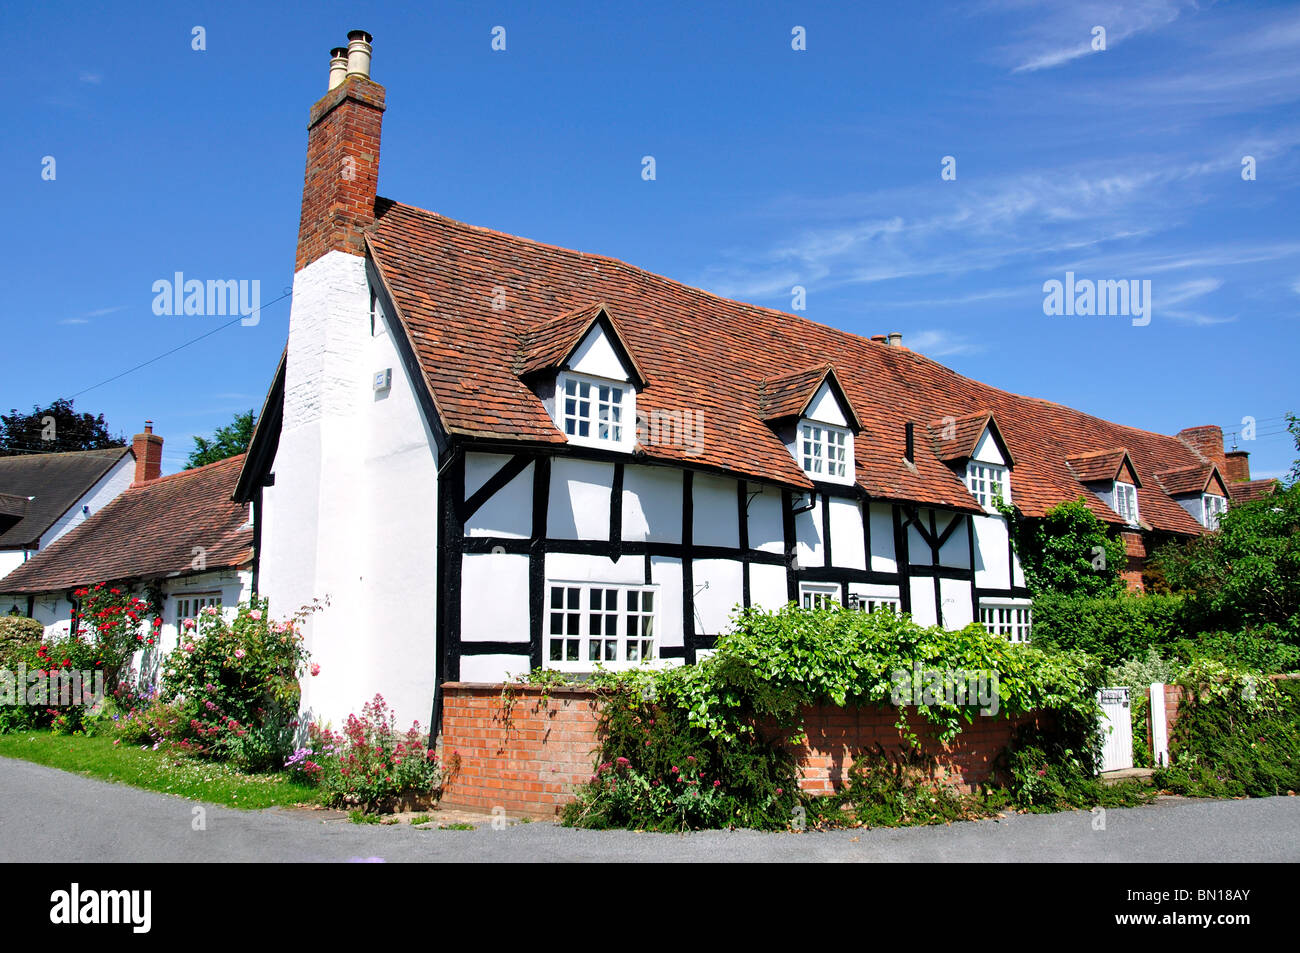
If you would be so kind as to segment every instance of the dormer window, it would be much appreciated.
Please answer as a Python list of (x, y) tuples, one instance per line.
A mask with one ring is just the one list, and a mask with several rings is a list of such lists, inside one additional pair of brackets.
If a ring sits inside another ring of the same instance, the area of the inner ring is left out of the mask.
[(629, 418), (627, 411), (632, 399), (627, 383), (564, 372), (559, 379), (560, 413), (563, 432), (574, 442), (623, 444), (627, 431), (626, 422)]
[(853, 436), (849, 429), (803, 419), (800, 424), (800, 454), (803, 471), (812, 478), (834, 482), (852, 482), (850, 463), (853, 459)]
[(969, 491), (978, 503), (987, 510), (995, 510), (994, 501), (999, 495), (1004, 502), (1011, 503), (1009, 469), (1003, 466), (975, 461), (969, 461), (966, 470), (966, 484)]
[(1203, 517), (1202, 522), (1205, 527), (1217, 530), (1220, 516), (1227, 510), (1227, 501), (1225, 497), (1213, 494), (1205, 494), (1202, 498)]
[(1136, 487), (1131, 484), (1116, 481), (1114, 485), (1114, 509), (1129, 525), (1136, 525), (1139, 519)]

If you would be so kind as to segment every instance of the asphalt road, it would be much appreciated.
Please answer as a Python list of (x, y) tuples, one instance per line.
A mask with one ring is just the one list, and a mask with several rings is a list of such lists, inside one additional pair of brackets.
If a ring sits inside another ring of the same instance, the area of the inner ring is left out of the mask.
[(1146, 807), (1106, 811), (1104, 830), (1096, 830), (1089, 812), (1013, 816), (941, 827), (774, 834), (726, 831), (673, 835), (568, 830), (549, 823), (516, 824), (499, 831), (486, 826), (467, 831), (353, 824), (336, 818), (323, 821), (311, 812), (274, 809), (255, 813), (203, 804), (204, 830), (195, 830), (195, 802), (74, 775), (24, 761), (0, 758), (0, 862), (251, 862), (274, 861), (372, 862), (467, 861), (512, 862), (616, 861), (869, 862), (930, 861), (973, 862), (1055, 861), (1064, 862), (1300, 862), (1300, 797), (1218, 802), (1166, 799)]

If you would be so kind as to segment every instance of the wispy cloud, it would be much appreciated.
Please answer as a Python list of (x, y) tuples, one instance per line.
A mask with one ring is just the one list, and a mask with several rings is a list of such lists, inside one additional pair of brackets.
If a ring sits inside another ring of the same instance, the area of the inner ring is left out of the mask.
[(79, 81), (85, 84), (98, 85), (102, 83), (102, 74), (82, 70), (79, 75)]
[(909, 348), (930, 357), (939, 357), (978, 353), (986, 349), (986, 344), (971, 339), (964, 335), (940, 329), (926, 329), (911, 332), (904, 337), (903, 344)]
[(126, 306), (114, 306), (112, 307), (96, 309), (89, 311), (77, 316), (61, 319), (56, 323), (60, 325), (82, 325), (91, 323), (91, 319), (126, 310)]
[[(1059, 67), (1089, 55), (1103, 54), (1136, 34), (1157, 30), (1174, 22), (1190, 4), (1176, 0), (1092, 0), (1088, 2), (1059, 3), (1054, 0), (1001, 0), (985, 4), (981, 9), (985, 13), (1006, 16), (1011, 39), (994, 51), (994, 57), (1017, 73), (1033, 72)], [(1094, 50), (1094, 30), (1098, 26), (1104, 30), (1104, 50)]]

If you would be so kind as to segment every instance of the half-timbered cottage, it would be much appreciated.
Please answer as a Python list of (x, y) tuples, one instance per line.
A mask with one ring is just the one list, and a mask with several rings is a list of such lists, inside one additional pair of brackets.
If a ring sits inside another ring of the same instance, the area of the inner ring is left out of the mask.
[[(332, 58), (329, 91), (309, 112), (307, 164), (288, 343), (260, 417), (235, 498), (253, 503), (259, 534), (259, 587), (281, 614), (317, 598), (330, 603), (307, 623), (311, 652), (323, 668), (305, 700), (317, 715), (338, 719), (379, 689), (405, 718), (427, 719), (444, 680), (489, 681), (541, 665), (571, 671), (693, 662), (710, 648), (737, 606), (833, 603), (911, 613), (920, 623), (959, 627), (977, 621), (1015, 641), (1031, 635), (1031, 600), (995, 500), (999, 495), (1031, 518), (1076, 497), (1126, 538), (1135, 584), (1148, 546), (1162, 538), (1202, 534), (1229, 495), (1228, 464), (1217, 427), (1165, 437), (968, 379), (907, 348), (898, 334), (866, 339), (789, 314), (729, 300), (614, 260), (480, 228), (376, 195), (384, 88), (369, 78), (370, 36), (357, 31)], [(1249, 479), (1238, 454), (1235, 479)]]

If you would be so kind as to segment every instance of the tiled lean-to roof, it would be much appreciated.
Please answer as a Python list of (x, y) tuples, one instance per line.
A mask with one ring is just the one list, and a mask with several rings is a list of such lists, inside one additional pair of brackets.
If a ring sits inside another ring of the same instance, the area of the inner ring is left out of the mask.
[(97, 582), (161, 578), (195, 572), (196, 549), (201, 547), (204, 567), (209, 570), (239, 567), (252, 559), (252, 529), (248, 524), (248, 507), (230, 500), (244, 459), (242, 455), (133, 486), (0, 580), (0, 593), (35, 593), (56, 591)]
[[(776, 433), (771, 417), (800, 403), (830, 367), (862, 429), (855, 440), (857, 484), (871, 497), (978, 512), (956, 470), (956, 454), (935, 447), (935, 427), (954, 417), (962, 443), (973, 445), (990, 417), (1014, 461), (1013, 500), (1028, 515), (1036, 517), (1058, 502), (1083, 496), (1094, 513), (1113, 524), (1123, 520), (1082, 484), (1097, 473), (1115, 475), (1125, 454), (1139, 476), (1139, 506), (1145, 524), (1162, 531), (1197, 535), (1205, 530), (1149, 476), (1203, 462), (1179, 439), (1113, 423), (1055, 403), (1008, 393), (960, 375), (906, 347), (893, 347), (796, 316), (715, 296), (607, 257), (573, 251), (466, 224), (381, 198), (367, 245), (423, 370), (441, 424), (451, 436), (482, 442), (564, 444), (526, 372), (555, 365), (603, 309), (616, 319), (617, 336), (648, 383), (636, 396), (639, 413), (693, 411), (704, 424), (703, 449), (666, 444), (639, 448), (648, 458), (797, 487), (811, 485)], [(914, 458), (904, 459), (908, 422), (918, 429)]]

